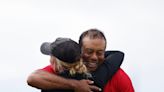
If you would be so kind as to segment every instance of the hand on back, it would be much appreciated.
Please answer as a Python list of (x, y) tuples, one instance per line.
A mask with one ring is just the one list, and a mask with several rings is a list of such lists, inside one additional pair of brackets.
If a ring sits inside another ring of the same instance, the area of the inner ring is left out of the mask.
[(101, 90), (101, 89), (96, 86), (92, 85), (93, 83), (93, 81), (89, 80), (88, 80), (82, 79), (84, 80), (80, 80), (77, 84), (74, 90), (76, 92), (92, 92), (96, 91), (97, 92)]

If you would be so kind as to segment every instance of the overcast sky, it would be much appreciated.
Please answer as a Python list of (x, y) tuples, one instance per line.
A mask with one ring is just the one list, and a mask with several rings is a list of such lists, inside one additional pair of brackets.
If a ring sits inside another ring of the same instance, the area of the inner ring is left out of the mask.
[(0, 0), (0, 43), (1, 41), (0, 50), (0, 88), (2, 92), (40, 92), (40, 90), (30, 87), (26, 84), (26, 80), (29, 74), (35, 70), (43, 67), (49, 64), (49, 57), (41, 54), (40, 51), (40, 47), (41, 43), (47, 41), (52, 42), (58, 37), (69, 37), (76, 41), (77, 41), (81, 33), (86, 30), (92, 28), (97, 28), (103, 31), (107, 39), (107, 50), (119, 50), (125, 52), (125, 57), (122, 67), (130, 77), (133, 83), (136, 92), (164, 92), (164, 86), (163, 88), (164, 78), (164, 72), (163, 74), (164, 66), (164, 16), (164, 0)]

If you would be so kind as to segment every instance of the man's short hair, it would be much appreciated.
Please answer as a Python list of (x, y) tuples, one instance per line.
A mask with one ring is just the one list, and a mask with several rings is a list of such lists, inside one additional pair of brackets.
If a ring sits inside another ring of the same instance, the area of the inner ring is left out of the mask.
[(105, 36), (103, 32), (97, 29), (90, 29), (86, 31), (85, 31), (80, 35), (79, 42), (80, 48), (83, 44), (83, 42), (82, 42), (84, 37), (88, 37), (92, 39), (98, 38), (103, 39), (104, 39), (106, 43), (106, 37)]

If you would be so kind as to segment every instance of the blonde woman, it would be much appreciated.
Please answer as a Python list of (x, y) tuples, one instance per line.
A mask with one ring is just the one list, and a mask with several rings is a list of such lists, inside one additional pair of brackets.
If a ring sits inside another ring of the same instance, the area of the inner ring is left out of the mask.
[[(44, 43), (44, 45), (42, 45), (42, 48), (45, 48), (40, 50), (45, 54), (51, 55), (50, 56), (50, 61), (52, 69), (53, 72), (54, 70), (54, 74), (56, 74), (65, 77), (65, 78), (81, 80), (82, 79), (87, 79), (92, 76), (90, 75), (92, 74), (88, 73), (86, 66), (84, 65), (82, 60), (81, 57), (81, 51), (80, 47), (78, 43), (68, 38), (57, 38), (54, 42), (50, 44), (51, 43)], [(42, 90), (42, 92), (73, 92), (73, 90), (56, 89), (52, 89), (54, 90)], [(48, 48), (50, 49), (47, 49)]]

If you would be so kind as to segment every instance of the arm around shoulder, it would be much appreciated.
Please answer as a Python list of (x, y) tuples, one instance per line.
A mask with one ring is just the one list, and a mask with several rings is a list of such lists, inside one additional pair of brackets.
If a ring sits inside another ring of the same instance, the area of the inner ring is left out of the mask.
[(93, 77), (93, 79), (98, 86), (102, 88), (103, 88), (108, 81), (108, 79), (109, 81), (112, 77), (120, 67), (121, 63), (122, 64), (124, 57), (124, 53), (120, 51), (106, 51), (105, 54), (105, 60), (103, 64), (94, 72), (92, 73)]
[(44, 90), (50, 89), (54, 89), (58, 88), (59, 90), (59, 88), (66, 89), (73, 89), (74, 86), (71, 84), (75, 81), (68, 80), (57, 75), (49, 73), (49, 72), (42, 70), (36, 70), (36, 71), (29, 75), (29, 77), (27, 79), (27, 84), (30, 86), (40, 89), (46, 89)]
[(45, 90), (58, 89), (71, 89), (76, 91), (77, 92), (90, 92), (92, 90), (96, 90), (96, 91), (100, 90), (99, 88), (93, 85), (89, 85), (92, 84), (92, 81), (88, 80), (79, 80), (81, 81), (72, 79), (66, 79), (57, 75), (53, 74), (50, 73), (43, 70), (37, 70), (31, 74), (30, 75), (27, 80), (28, 85), (36, 88)]

